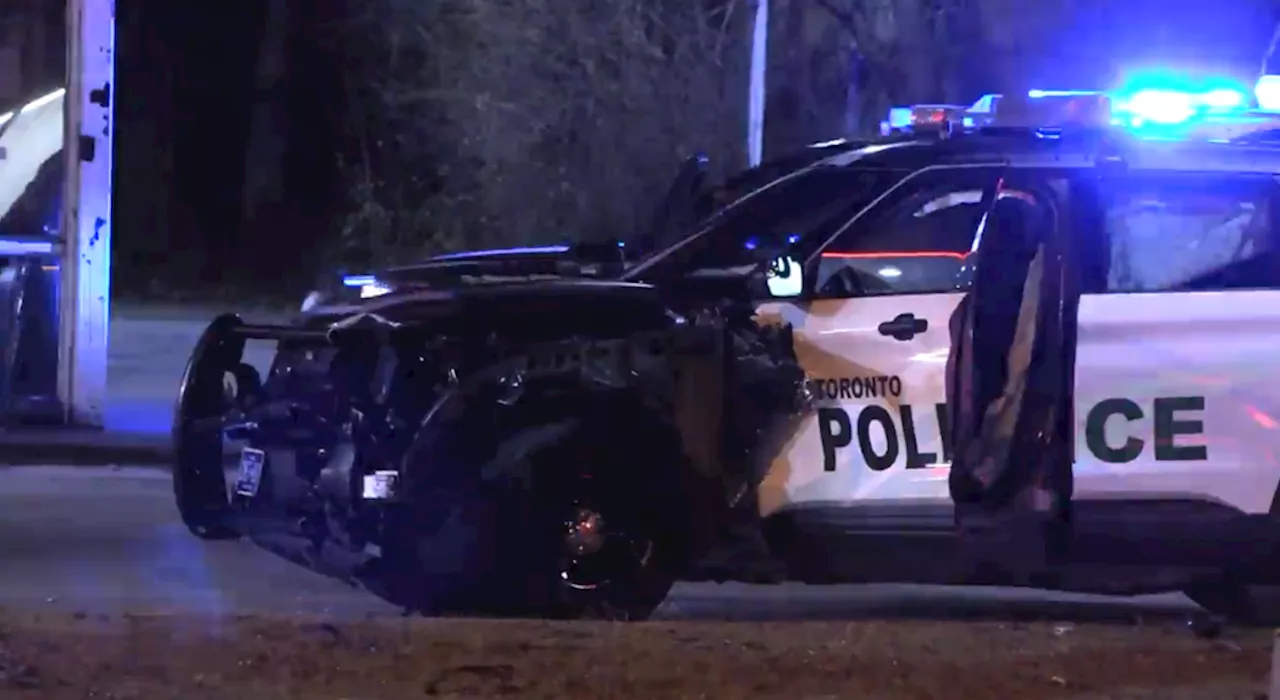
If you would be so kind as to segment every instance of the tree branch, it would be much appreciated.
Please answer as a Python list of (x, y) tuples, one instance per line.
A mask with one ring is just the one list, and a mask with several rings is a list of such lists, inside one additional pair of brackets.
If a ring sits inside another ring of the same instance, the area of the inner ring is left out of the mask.
[(1261, 63), (1258, 78), (1268, 74), (1269, 69), (1269, 65), (1280, 43), (1280, 23), (1277, 23)]
[(817, 6), (826, 12), (851, 36), (857, 37), (858, 33), (858, 24), (855, 15), (852, 10), (846, 7), (841, 7), (836, 4), (835, 0), (814, 0)]

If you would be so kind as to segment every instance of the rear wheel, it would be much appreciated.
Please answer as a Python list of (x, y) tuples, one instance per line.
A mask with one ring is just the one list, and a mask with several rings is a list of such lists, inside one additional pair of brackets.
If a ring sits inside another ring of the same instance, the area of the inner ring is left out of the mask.
[(413, 491), (413, 510), (405, 515), (404, 538), (394, 554), (402, 563), (393, 566), (404, 574), (394, 587), (418, 609), (428, 614), (469, 614), (582, 619), (634, 620), (647, 618), (664, 600), (672, 585), (680, 513), (672, 513), (674, 484), (663, 476), (679, 468), (682, 456), (669, 435), (634, 429), (635, 424), (590, 419), (576, 424), (567, 433), (498, 476), (474, 465), (424, 479)]

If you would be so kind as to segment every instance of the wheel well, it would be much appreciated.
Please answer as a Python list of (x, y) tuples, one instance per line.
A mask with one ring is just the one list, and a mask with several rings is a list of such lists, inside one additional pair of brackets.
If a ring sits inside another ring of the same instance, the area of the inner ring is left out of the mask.
[(680, 566), (708, 549), (727, 508), (720, 480), (699, 471), (687, 454), (681, 433), (669, 413), (646, 401), (638, 391), (623, 389), (612, 391), (586, 391), (560, 395), (532, 391), (528, 398), (509, 406), (487, 400), (458, 397), (464, 403), (441, 419), (423, 425), (404, 459), (405, 491), (411, 494), (424, 482), (482, 486), (487, 482), (523, 478), (528, 469), (543, 469), (548, 464), (572, 464), (572, 460), (558, 459), (582, 440), (608, 446), (609, 468), (592, 474), (592, 478), (621, 480), (618, 485), (653, 503), (652, 513), (659, 518), (669, 546), (668, 555)]
[(678, 565), (686, 565), (709, 548), (727, 509), (720, 481), (698, 469), (695, 461), (687, 452), (688, 441), (670, 415), (647, 403), (634, 392), (619, 391), (595, 396), (585, 404), (588, 409), (578, 414), (581, 419), (576, 433), (567, 440), (602, 441), (609, 445), (613, 468), (592, 474), (593, 479), (618, 479), (617, 486), (652, 504), (651, 513), (663, 533), (668, 556)]

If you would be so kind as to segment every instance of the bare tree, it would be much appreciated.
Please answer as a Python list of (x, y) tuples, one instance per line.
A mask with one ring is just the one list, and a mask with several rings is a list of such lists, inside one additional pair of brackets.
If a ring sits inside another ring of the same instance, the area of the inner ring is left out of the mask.
[(1268, 74), (1270, 69), (1270, 65), (1278, 46), (1280, 46), (1280, 23), (1277, 23), (1262, 59), (1258, 74), (1258, 78)]
[(850, 39), (858, 68), (851, 77), (857, 91), (850, 110), (858, 112), (856, 121), (865, 128), (873, 126), (892, 105), (931, 102), (966, 103), (985, 93), (1021, 88), (1034, 76), (1027, 75), (1028, 58), (1046, 54), (1045, 44), (1067, 8), (1066, 0), (1049, 0), (1033, 5), (1012, 0), (807, 0), (824, 10)]
[(356, 143), (344, 166), (355, 185), (347, 238), (366, 245), (376, 259), (414, 251), (629, 234), (648, 222), (653, 207), (683, 158), (702, 150), (724, 167), (740, 166), (746, 84), (747, 18), (746, 0), (627, 0), (605, 4), (594, 0), (377, 0), (353, 26), (348, 87), (353, 96)]
[(957, 0), (813, 0), (817, 5), (825, 10), (850, 37), (859, 60), (857, 73), (853, 77), (858, 86), (861, 123), (873, 123), (893, 104), (920, 102), (935, 102), (947, 99), (946, 68), (953, 46), (946, 35), (949, 17)]

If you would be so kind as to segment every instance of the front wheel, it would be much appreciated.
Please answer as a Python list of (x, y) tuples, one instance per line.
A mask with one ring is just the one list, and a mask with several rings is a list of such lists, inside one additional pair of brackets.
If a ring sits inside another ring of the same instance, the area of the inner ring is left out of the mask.
[[(635, 422), (575, 421), (566, 433), (497, 476), (483, 468), (449, 468), (450, 474), (433, 474), (414, 489), (413, 510), (407, 515), (400, 555), (407, 566), (393, 566), (409, 575), (397, 587), (426, 614), (473, 614), (570, 619), (642, 620), (652, 615), (674, 584), (681, 518), (672, 493), (676, 483), (665, 477), (681, 466), (682, 455), (668, 434), (633, 430)], [(509, 439), (520, 440), (525, 430)], [(503, 444), (492, 452), (503, 454)]]

